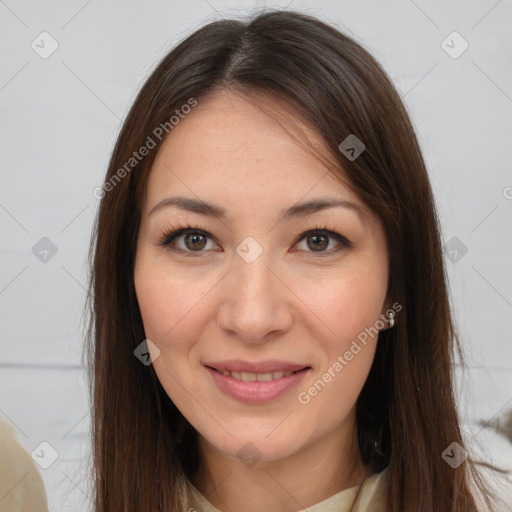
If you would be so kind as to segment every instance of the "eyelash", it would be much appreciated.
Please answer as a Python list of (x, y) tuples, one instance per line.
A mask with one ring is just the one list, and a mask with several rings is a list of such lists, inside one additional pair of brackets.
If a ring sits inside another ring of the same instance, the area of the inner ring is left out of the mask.
[[(182, 225), (180, 224), (169, 227), (162, 232), (157, 240), (157, 244), (172, 252), (178, 252), (183, 254), (187, 257), (196, 257), (206, 251), (186, 251), (182, 249), (176, 249), (171, 246), (172, 242), (179, 236), (194, 233), (200, 234), (212, 240), (214, 240), (206, 230), (199, 225), (193, 226), (189, 224)], [(344, 249), (349, 249), (353, 247), (353, 244), (337, 232), (330, 230), (324, 224), (323, 226), (317, 225), (316, 227), (307, 231), (299, 236), (294, 245), (301, 241), (309, 235), (320, 233), (328, 236), (336, 240), (341, 245), (333, 250), (313, 252), (315, 251), (306, 251), (320, 257), (327, 256)]]

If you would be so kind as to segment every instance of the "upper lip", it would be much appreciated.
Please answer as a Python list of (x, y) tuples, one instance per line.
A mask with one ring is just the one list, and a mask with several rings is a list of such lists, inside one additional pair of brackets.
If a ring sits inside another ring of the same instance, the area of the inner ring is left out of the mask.
[(204, 363), (205, 366), (210, 367), (221, 372), (224, 370), (230, 371), (250, 373), (269, 373), (283, 371), (298, 371), (309, 367), (309, 365), (299, 364), (289, 362), (274, 360), (269, 360), (257, 362), (251, 362), (240, 360), (228, 360), (223, 361)]

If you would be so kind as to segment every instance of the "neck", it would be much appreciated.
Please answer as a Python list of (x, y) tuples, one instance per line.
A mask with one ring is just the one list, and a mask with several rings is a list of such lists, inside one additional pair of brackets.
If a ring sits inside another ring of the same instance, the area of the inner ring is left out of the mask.
[(202, 463), (201, 468), (191, 481), (213, 506), (225, 512), (259, 512), (263, 510), (270, 512), (290, 512), (304, 509), (322, 501), (343, 490), (361, 484), (364, 479), (372, 473), (371, 467), (363, 464), (360, 456), (354, 420), (349, 429), (343, 425), (320, 440), (306, 446), (286, 458), (275, 460), (261, 460), (249, 468), (238, 459), (219, 452), (200, 435), (199, 444)]

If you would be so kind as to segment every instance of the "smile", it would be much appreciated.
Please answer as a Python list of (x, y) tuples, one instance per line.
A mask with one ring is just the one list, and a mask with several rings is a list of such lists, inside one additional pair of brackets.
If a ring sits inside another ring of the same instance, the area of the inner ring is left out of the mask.
[(286, 377), (296, 372), (291, 371), (280, 371), (268, 373), (257, 373), (239, 372), (226, 370), (222, 370), (222, 375), (246, 382), (252, 382), (257, 381), (261, 382), (270, 381)]
[(239, 402), (256, 405), (269, 403), (287, 395), (293, 390), (312, 369), (310, 366), (270, 361), (255, 364), (239, 361), (230, 361), (223, 363), (205, 364), (204, 367), (208, 372), (212, 379), (216, 389), (226, 396)]

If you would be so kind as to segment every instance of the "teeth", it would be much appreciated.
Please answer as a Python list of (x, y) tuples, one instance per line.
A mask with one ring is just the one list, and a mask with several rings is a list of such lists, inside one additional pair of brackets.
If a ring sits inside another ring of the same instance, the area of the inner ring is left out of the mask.
[(239, 372), (224, 370), (222, 370), (222, 374), (245, 382), (249, 382), (260, 381), (260, 382), (269, 381), (282, 378), (290, 375), (295, 372), (289, 371), (280, 371), (269, 373), (259, 373)]

